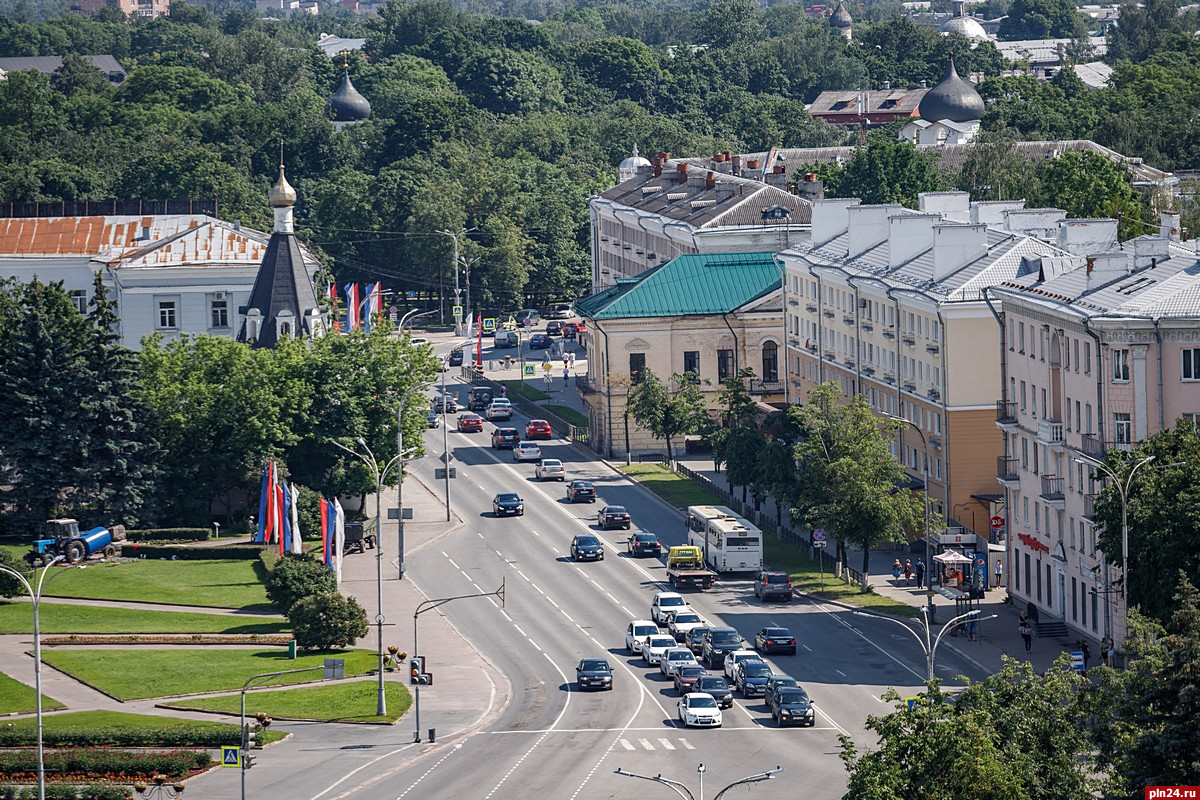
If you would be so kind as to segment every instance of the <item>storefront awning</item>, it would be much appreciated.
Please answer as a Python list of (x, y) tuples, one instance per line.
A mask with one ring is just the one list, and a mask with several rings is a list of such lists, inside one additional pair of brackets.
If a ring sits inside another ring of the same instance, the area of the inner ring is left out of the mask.
[(933, 557), (933, 560), (943, 564), (968, 564), (972, 563), (972, 559), (968, 558), (958, 551), (953, 550), (949, 550)]

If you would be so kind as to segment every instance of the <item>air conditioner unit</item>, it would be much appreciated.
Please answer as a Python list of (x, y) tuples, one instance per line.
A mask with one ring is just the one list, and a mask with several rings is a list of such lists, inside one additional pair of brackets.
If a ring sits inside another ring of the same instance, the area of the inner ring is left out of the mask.
[(218, 301), (222, 301), (226, 300), (226, 292), (223, 291), (213, 292), (213, 299)]

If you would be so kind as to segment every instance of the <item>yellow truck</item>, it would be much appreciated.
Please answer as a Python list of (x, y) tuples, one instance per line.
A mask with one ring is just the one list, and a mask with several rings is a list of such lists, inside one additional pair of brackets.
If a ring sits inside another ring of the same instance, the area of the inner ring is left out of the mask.
[(717, 577), (715, 572), (705, 567), (702, 548), (694, 546), (674, 546), (669, 549), (667, 557), (667, 577), (670, 584), (674, 589), (692, 588), (706, 590), (711, 588)]

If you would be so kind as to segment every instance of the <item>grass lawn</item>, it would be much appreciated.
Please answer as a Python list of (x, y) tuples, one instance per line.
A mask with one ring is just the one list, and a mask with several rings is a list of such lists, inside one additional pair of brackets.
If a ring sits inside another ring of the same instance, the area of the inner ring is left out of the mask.
[[(43, 661), (72, 676), (123, 701), (196, 693), (239, 690), (248, 678), (257, 674), (309, 667), (320, 667), (326, 657), (344, 658), (346, 676), (360, 675), (375, 668), (378, 656), (369, 650), (337, 651), (289, 659), (285, 649), (260, 650), (246, 649), (153, 649), (149, 648), (115, 649), (56, 649), (43, 650)], [(320, 680), (322, 672), (314, 671), (279, 677), (273, 681), (274, 685)]]
[(111, 564), (93, 564), (81, 569), (73, 569), (48, 581), (45, 594), (50, 595), (93, 599), (150, 602), (210, 607), (274, 611), (267, 598), (264, 583), (263, 565), (257, 560), (185, 560), (175, 561), (146, 559), (134, 562)]
[(548, 399), (549, 395), (535, 388), (531, 382), (516, 380), (501, 381), (507, 387), (509, 395), (519, 395), (533, 401)]
[[(86, 732), (102, 730), (118, 733), (125, 731), (139, 731), (148, 735), (143, 746), (161, 746), (168, 747), (181, 746), (174, 738), (181, 727), (203, 733), (214, 731), (218, 733), (227, 733), (230, 744), (236, 744), (241, 734), (237, 724), (213, 721), (202, 721), (101, 710), (93, 710), (48, 715), (44, 717), (44, 729), (47, 734), (76, 731)], [(36, 741), (36, 718), (21, 718), (7, 723), (7, 728), (30, 735), (32, 741)], [(283, 732), (269, 730), (266, 735), (267, 742), (279, 740), (285, 736)], [(171, 731), (172, 736), (156, 741), (152, 733)]]
[[(265, 620), (261, 618), (191, 612), (176, 612), (96, 607), (57, 603), (46, 601), (41, 604), (40, 627), (42, 634), (147, 633), (214, 633), (269, 634), (287, 631), (291, 628), (285, 619)], [(32, 604), (19, 602), (0, 603), (0, 634), (25, 634), (32, 632)]]
[(618, 466), (622, 471), (639, 482), (671, 504), (682, 509), (695, 505), (720, 505), (721, 499), (687, 478), (671, 471), (664, 464), (652, 463), (633, 463), (635, 464)]
[[(0, 714), (32, 712), (36, 710), (36, 696), (33, 688), (0, 672)], [(43, 709), (58, 709), (65, 708), (62, 704), (43, 695), (42, 699)]]
[(568, 422), (577, 426), (587, 426), (589, 422), (588, 418), (580, 412), (567, 406), (555, 405), (546, 405), (545, 408)]
[[(376, 715), (378, 685), (375, 679), (345, 683), (334, 683), (307, 688), (251, 693), (247, 695), (247, 714), (263, 712), (272, 718), (367, 723), (394, 722), (406, 713), (411, 704), (412, 698), (406, 687), (396, 679), (385, 682), (385, 694), (388, 713), (382, 717)], [(170, 707), (214, 711), (237, 715), (240, 710), (240, 694), (221, 697), (200, 698), (184, 703), (173, 703)]]

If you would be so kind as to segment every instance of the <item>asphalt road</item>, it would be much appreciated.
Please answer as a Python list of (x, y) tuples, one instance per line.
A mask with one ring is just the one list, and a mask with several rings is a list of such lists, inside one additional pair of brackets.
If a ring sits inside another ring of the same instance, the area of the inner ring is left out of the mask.
[[(839, 607), (801, 601), (788, 605), (764, 605), (754, 600), (748, 575), (725, 576), (713, 591), (689, 594), (693, 607), (712, 623), (734, 625), (748, 641), (765, 625), (789, 626), (801, 644), (796, 656), (770, 656), (774, 672), (794, 675), (814, 698), (818, 723), (811, 729), (776, 729), (762, 701), (736, 699), (720, 730), (687, 730), (677, 723), (674, 687), (624, 649), (623, 632), (630, 619), (648, 617), (652, 592), (666, 588), (664, 564), (654, 559), (635, 559), (624, 554), (625, 531), (600, 532), (594, 523), (595, 511), (607, 502), (628, 507), (636, 528), (657, 533), (665, 546), (684, 542), (683, 516), (600, 462), (586, 460), (582, 450), (558, 441), (542, 442), (544, 454), (567, 464), (568, 479), (590, 479), (599, 490), (597, 504), (566, 504), (564, 483), (540, 483), (533, 479), (533, 464), (514, 464), (510, 452), (490, 449), (490, 423), (481, 434), (447, 433), (458, 474), (451, 487), (453, 507), (468, 524), (444, 540), (408, 559), (409, 576), (431, 597), (490, 592), (505, 582), (506, 603), (483, 597), (444, 605), (445, 616), (513, 683), (513, 702), (482, 730), (392, 770), (380, 770), (351, 796), (369, 798), (518, 798), (531, 795), (578, 800), (633, 796), (669, 796), (670, 789), (614, 774), (616, 768), (677, 779), (697, 790), (697, 765), (706, 764), (706, 795), (744, 776), (782, 765), (785, 770), (769, 790), (802, 787), (805, 798), (839, 798), (846, 787), (844, 769), (838, 755), (838, 735), (843, 732), (865, 747), (874, 741), (864, 725), (867, 716), (890, 710), (879, 696), (891, 686), (904, 695), (918, 692), (925, 671), (923, 655), (915, 641), (894, 626), (857, 616)], [(607, 656), (615, 667), (614, 691), (580, 694), (573, 683), (575, 663), (584, 656)], [(577, 564), (568, 559), (570, 537), (584, 530), (600, 534), (608, 551), (603, 562)], [(491, 513), (491, 497), (499, 491), (517, 491), (525, 499), (525, 517), (495, 519)], [(941, 653), (939, 675), (972, 674), (970, 666)], [(454, 653), (426, 653), (431, 671), (454, 660)], [(434, 458), (416, 467), (419, 478), (433, 484)], [(428, 432), (429, 452), (441, 453), (442, 431)], [(466, 395), (461, 383), (451, 392)]]

